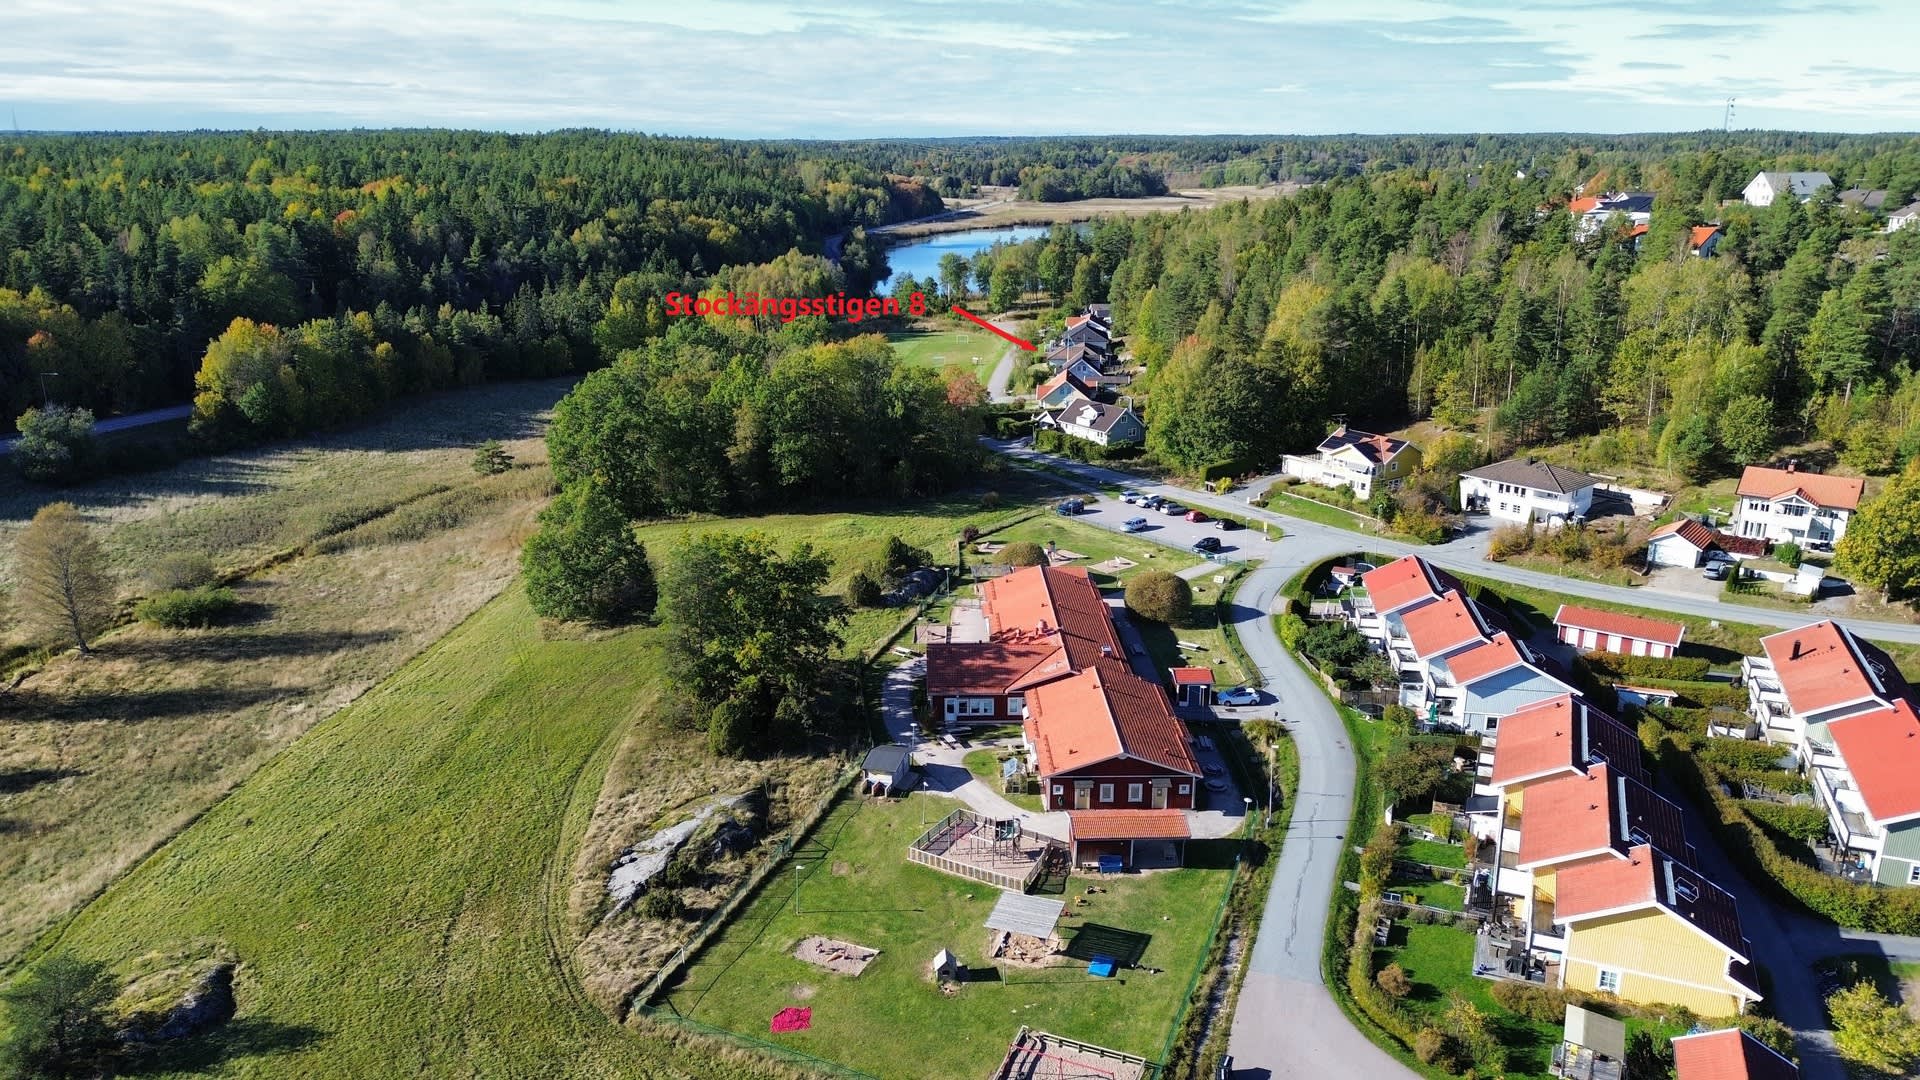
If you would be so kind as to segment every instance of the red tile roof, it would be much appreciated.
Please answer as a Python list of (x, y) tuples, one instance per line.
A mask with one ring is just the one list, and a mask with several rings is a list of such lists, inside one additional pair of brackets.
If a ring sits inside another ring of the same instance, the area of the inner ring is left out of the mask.
[(1743, 936), (1734, 898), (1694, 869), (1648, 845), (1634, 847), (1625, 859), (1596, 860), (1557, 871), (1555, 909), (1556, 920), (1575, 927), (1586, 919), (1645, 909), (1660, 909), (1704, 934), (1726, 948), (1731, 955), (1744, 963), (1751, 955), (1750, 945)]
[(1649, 535), (1649, 542), (1673, 535), (1677, 535), (1696, 548), (1703, 551), (1717, 544), (1717, 534), (1714, 530), (1691, 518), (1683, 517), (1656, 529)]
[(1026, 735), (1035, 748), (1039, 773), (1045, 778), (1125, 755), (1186, 775), (1200, 776), (1200, 769), (1192, 754), (1185, 726), (1174, 714), (1161, 686), (1138, 677), (1119, 660), (1103, 659), (1080, 673), (1035, 687), (1027, 693)]
[(1464, 687), (1476, 681), (1510, 669), (1526, 662), (1507, 633), (1499, 631), (1488, 641), (1449, 658), (1444, 663), (1456, 685)]
[(1501, 720), (1497, 729), (1491, 783), (1502, 786), (1559, 772), (1582, 774), (1597, 761), (1607, 763), (1614, 773), (1646, 779), (1638, 737), (1633, 730), (1570, 692), (1521, 708)]
[(1385, 614), (1402, 609), (1414, 603), (1436, 597), (1439, 592), (1428, 577), (1426, 564), (1416, 556), (1406, 556), (1362, 574), (1362, 582), (1376, 611)]
[(1646, 843), (1675, 858), (1690, 862), (1693, 857), (1686, 841), (1680, 809), (1639, 781), (1611, 771), (1605, 764), (1596, 764), (1584, 775), (1563, 776), (1529, 787), (1525, 799), (1518, 856), (1521, 868), (1550, 865), (1585, 856), (1606, 853), (1624, 859), (1635, 846)]
[(1769, 553), (1771, 543), (1762, 537), (1742, 537), (1731, 534), (1723, 530), (1717, 530), (1714, 534), (1714, 542), (1724, 551), (1732, 555), (1744, 555), (1752, 557), (1761, 557)]
[(1831, 721), (1826, 727), (1873, 818), (1881, 826), (1920, 816), (1920, 785), (1913, 780), (1920, 772), (1920, 718), (1911, 702), (1900, 698), (1890, 707)]
[(1214, 673), (1211, 668), (1201, 667), (1179, 667), (1170, 669), (1170, 674), (1175, 685), (1212, 685), (1214, 681)]
[(1568, 208), (1570, 213), (1574, 215), (1582, 215), (1595, 209), (1599, 206), (1601, 200), (1597, 197), (1589, 196), (1571, 200)]
[(1447, 592), (1438, 602), (1425, 605), (1404, 614), (1401, 620), (1407, 636), (1416, 654), (1424, 660), (1440, 656), (1474, 642), (1484, 642), (1491, 638), (1491, 630), (1483, 622), (1471, 601), (1459, 592)]
[(926, 688), (930, 695), (976, 695), (997, 696), (1018, 692), (1020, 688), (1071, 673), (1072, 669), (1065, 650), (1053, 638), (1026, 642), (934, 643), (927, 648)]
[(1796, 1065), (1737, 1027), (1716, 1031), (1677, 1036), (1672, 1039), (1676, 1080), (1798, 1080), (1800, 1073)]
[(1865, 480), (1792, 470), (1750, 466), (1744, 469), (1737, 491), (1738, 495), (1769, 500), (1797, 492), (1807, 501), (1816, 505), (1844, 509), (1856, 509), (1863, 494)]
[(1057, 634), (1075, 671), (1085, 667), (1103, 655), (1121, 655), (1121, 644), (1112, 623), (1109, 610), (1086, 568), (1043, 566), (1026, 568), (986, 582), (981, 587), (983, 607), (992, 640), (1025, 640)]
[(1568, 626), (1661, 643), (1677, 648), (1681, 642), (1686, 627), (1680, 623), (1566, 604), (1562, 604), (1556, 613), (1554, 621), (1557, 626)]
[(1320, 453), (1336, 453), (1350, 448), (1372, 463), (1379, 464), (1389, 461), (1410, 445), (1404, 440), (1350, 428), (1343, 424), (1325, 438), (1317, 448)]
[[(1877, 648), (1871, 649), (1831, 619), (1784, 631), (1761, 638), (1761, 643), (1793, 711), (1805, 716), (1850, 703), (1879, 698), (1884, 702), (1891, 699), (1892, 678), (1898, 678), (1898, 672)], [(1874, 671), (1875, 663), (1883, 670)]]
[(1070, 838), (1081, 840), (1189, 839), (1190, 832), (1185, 812), (1173, 809), (1108, 809), (1104, 810), (1076, 810), (1068, 812)]
[(1697, 250), (1705, 244), (1721, 231), (1720, 226), (1715, 225), (1693, 226), (1690, 231), (1689, 243), (1692, 250)]

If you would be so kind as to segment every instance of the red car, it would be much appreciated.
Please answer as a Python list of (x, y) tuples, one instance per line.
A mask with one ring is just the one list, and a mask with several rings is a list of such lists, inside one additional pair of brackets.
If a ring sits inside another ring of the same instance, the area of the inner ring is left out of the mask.
[(1185, 516), (1185, 520), (1192, 523), (1202, 523), (1209, 520), (1208, 516), (1202, 511), (1195, 509), (1188, 512)]

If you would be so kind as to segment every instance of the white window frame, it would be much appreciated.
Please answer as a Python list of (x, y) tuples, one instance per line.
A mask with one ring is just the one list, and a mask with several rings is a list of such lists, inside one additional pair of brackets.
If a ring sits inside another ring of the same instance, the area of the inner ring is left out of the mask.
[(1909, 870), (1908, 885), (1920, 884), (1920, 863), (1913, 863), (1909, 865)]
[(1098, 785), (1096, 801), (1105, 804), (1111, 804), (1114, 800), (1115, 785), (1110, 782), (1105, 782)]
[(1599, 991), (1618, 995), (1621, 981), (1621, 973), (1616, 970), (1601, 968), (1597, 970), (1596, 986)]
[(1130, 803), (1138, 803), (1144, 800), (1144, 787), (1142, 783), (1129, 783), (1127, 790), (1127, 801)]
[(1191, 784), (1183, 781), (1178, 788), (1178, 793), (1184, 795), (1191, 794)]

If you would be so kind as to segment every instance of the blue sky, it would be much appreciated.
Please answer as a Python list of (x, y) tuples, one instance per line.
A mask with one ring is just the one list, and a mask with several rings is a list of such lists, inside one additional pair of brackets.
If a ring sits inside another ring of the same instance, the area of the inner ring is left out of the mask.
[(461, 126), (522, 131), (591, 126), (676, 134), (821, 137), (1058, 133), (1297, 133), (1451, 131), (1648, 131), (1719, 127), (1726, 98), (1737, 98), (1735, 126), (1856, 131), (1920, 129), (1920, 3), (1910, 0), (1191, 0), (1181, 3), (970, 3), (591, 0), (322, 0), (8, 0), (0, 6), (0, 103), (23, 130), (225, 127)]

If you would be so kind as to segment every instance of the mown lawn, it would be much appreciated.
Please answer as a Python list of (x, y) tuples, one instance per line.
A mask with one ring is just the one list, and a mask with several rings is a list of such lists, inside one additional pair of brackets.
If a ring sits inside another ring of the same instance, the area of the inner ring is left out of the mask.
[(586, 823), (615, 737), (645, 709), (657, 679), (660, 630), (631, 630), (597, 640), (545, 640), (517, 587), (487, 606), (377, 689), (308, 734), (84, 910), (50, 944), (123, 965), (147, 953), (230, 950), (239, 959), (237, 1020), (174, 1062), (177, 1072), (259, 1076), (502, 1075), (582, 1076), (726, 1073), (726, 1065), (622, 1031), (587, 1003), (565, 967), (564, 893), (568, 855)]
[(1450, 993), (1459, 993), (1488, 1016), (1496, 1040), (1506, 1048), (1509, 1077), (1543, 1077), (1549, 1075), (1552, 1049), (1561, 1037), (1560, 1027), (1532, 1021), (1507, 1011), (1492, 1000), (1490, 981), (1472, 975), (1474, 933), (1444, 925), (1419, 924), (1402, 920), (1395, 922), (1392, 947), (1375, 951), (1375, 970), (1397, 961), (1413, 982), (1413, 990), (1404, 1001), (1411, 1010), (1445, 1028), (1441, 1018), (1448, 1006)]
[(1400, 854), (1403, 858), (1428, 865), (1455, 868), (1465, 868), (1465, 846), (1423, 840), (1411, 840), (1402, 843)]
[[(924, 826), (952, 808), (948, 801), (917, 793), (898, 803), (848, 802), (800, 852), (797, 912), (792, 871), (783, 872), (695, 965), (669, 996), (672, 1007), (684, 1015), (886, 1077), (974, 1079), (989, 1074), (1021, 1024), (1157, 1060), (1210, 931), (1230, 876), (1226, 869), (1185, 869), (1109, 879), (1086, 907), (1073, 906), (1090, 878), (1075, 874), (1065, 896), (1079, 917), (1062, 921), (1059, 933), (1067, 940), (1094, 924), (1149, 936), (1139, 963), (1163, 972), (1122, 971), (1109, 980), (1090, 977), (1083, 959), (1045, 968), (994, 967), (985, 962), (990, 933), (983, 925), (999, 890), (906, 862), (905, 848)], [(859, 977), (838, 976), (792, 958), (798, 941), (815, 933), (876, 949), (881, 953)], [(943, 997), (926, 974), (929, 963), (942, 947), (951, 950), (975, 975), (957, 993)], [(812, 1028), (788, 1034), (768, 1034), (769, 1017), (790, 1004), (812, 1008)], [(1212, 857), (1195, 844), (1195, 861)]]

